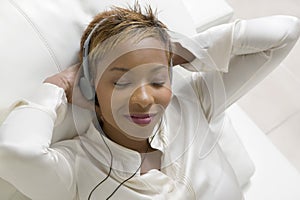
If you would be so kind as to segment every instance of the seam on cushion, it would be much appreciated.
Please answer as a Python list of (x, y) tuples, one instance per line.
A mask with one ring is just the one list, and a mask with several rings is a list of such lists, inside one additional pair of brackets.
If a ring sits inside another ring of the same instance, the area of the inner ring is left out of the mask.
[(54, 62), (59, 72), (62, 71), (61, 68), (61, 66), (54, 52), (50, 46), (46, 39), (35, 24), (33, 22), (30, 18), (14, 0), (9, 0), (10, 4), (22, 15), (31, 26), (33, 29), (37, 34), (47, 49), (50, 55), (50, 56)]
[(17, 190), (16, 190), (14, 194), (11, 196), (9, 200), (31, 200), (21, 192)]

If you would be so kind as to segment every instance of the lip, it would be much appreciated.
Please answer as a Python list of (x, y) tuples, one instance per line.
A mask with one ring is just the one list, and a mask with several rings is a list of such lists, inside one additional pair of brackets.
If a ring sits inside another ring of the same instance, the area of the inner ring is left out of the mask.
[(135, 114), (125, 115), (126, 118), (135, 123), (139, 125), (145, 125), (150, 124), (153, 119), (156, 115), (156, 113), (148, 113), (146, 114), (142, 113), (144, 114)]

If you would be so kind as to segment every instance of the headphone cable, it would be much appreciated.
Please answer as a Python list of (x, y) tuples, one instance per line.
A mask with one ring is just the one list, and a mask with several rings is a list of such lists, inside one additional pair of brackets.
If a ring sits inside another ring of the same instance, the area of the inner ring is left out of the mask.
[[(106, 177), (97, 184), (90, 192), (88, 198), (88, 200), (90, 200), (93, 193), (102, 183), (108, 179), (111, 173), (112, 169), (113, 160), (113, 156), (111, 151), (102, 134), (103, 133), (100, 133), (101, 137), (109, 151), (111, 157), (110, 168), (108, 173)], [(148, 152), (149, 148), (149, 146), (148, 146), (145, 152), (145, 155), (142, 160), (140, 165), (134, 173), (129, 177), (120, 183), (115, 189), (106, 199), (107, 200), (109, 200), (117, 191), (123, 184), (135, 176), (139, 170), (140, 170), (143, 163), (146, 157), (146, 153)], [(151, 144), (159, 129), (157, 129), (155, 133), (151, 139), (149, 143), (151, 146)], [(159, 126), (160, 127), (162, 123), (162, 121), (161, 119)]]

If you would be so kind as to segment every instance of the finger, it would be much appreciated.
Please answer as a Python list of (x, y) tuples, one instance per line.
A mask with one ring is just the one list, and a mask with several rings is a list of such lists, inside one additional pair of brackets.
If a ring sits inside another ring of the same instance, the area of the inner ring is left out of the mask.
[(78, 75), (80, 66), (79, 63), (77, 63), (69, 67), (65, 70), (63, 72), (65, 76), (66, 78), (67, 76), (67, 78), (70, 83), (72, 87), (78, 84), (77, 75)]

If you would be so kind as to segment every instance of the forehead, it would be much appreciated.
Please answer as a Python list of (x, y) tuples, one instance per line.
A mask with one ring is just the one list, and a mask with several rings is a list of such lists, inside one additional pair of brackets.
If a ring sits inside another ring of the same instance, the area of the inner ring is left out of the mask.
[(165, 50), (157, 49), (141, 49), (139, 50), (135, 50), (127, 53), (119, 57), (115, 60), (108, 66), (108, 70), (109, 70), (115, 67), (121, 67), (129, 69), (139, 66), (146, 65), (152, 66), (153, 65), (163, 65), (168, 66), (168, 58), (167, 53)]
[(104, 59), (108, 61), (106, 67), (108, 70), (116, 66), (129, 68), (141, 65), (148, 64), (157, 63), (163, 65), (168, 65), (169, 55), (169, 50), (166, 45), (161, 41), (154, 38), (146, 38), (138, 42), (132, 42), (128, 41), (120, 45), (111, 52), (108, 57), (110, 59)]
[[(139, 68), (136, 66), (148, 66), (144, 67), (138, 69), (143, 69), (145, 72), (151, 70), (151, 68), (155, 67), (159, 65), (162, 66), (166, 66), (165, 69), (169, 65), (169, 61), (170, 53), (167, 45), (163, 42), (155, 38), (145, 38), (137, 42), (134, 38), (132, 41), (127, 41), (116, 46), (112, 51), (106, 52), (102, 59), (98, 60), (96, 69), (95, 74), (98, 79), (104, 76), (114, 74), (131, 70), (134, 68)], [(122, 68), (126, 70), (117, 70), (119, 71), (114, 70), (112, 71), (113, 68)]]

